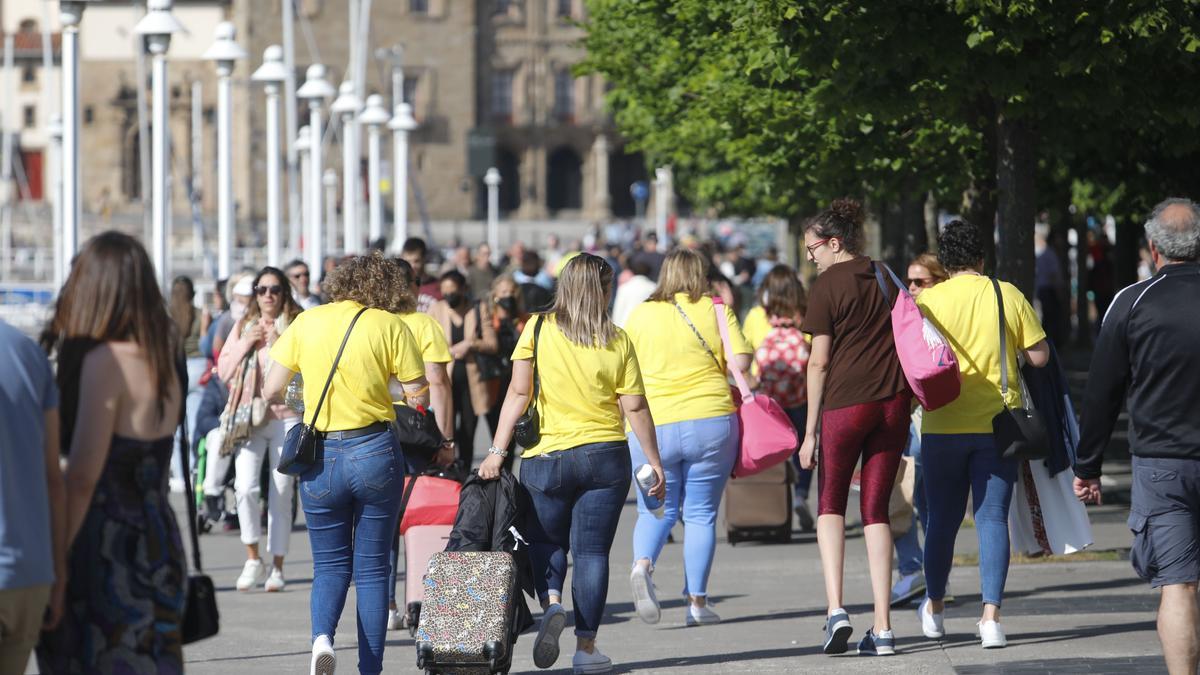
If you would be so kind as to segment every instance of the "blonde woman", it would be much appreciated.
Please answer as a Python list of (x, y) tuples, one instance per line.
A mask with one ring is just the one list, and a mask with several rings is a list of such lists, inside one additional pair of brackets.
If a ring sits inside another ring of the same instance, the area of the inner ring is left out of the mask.
[(603, 673), (612, 670), (611, 660), (596, 649), (595, 640), (607, 599), (609, 554), (631, 479), (631, 460), (621, 416), (627, 419), (657, 477), (651, 493), (662, 498), (665, 485), (651, 418), (633, 345), (625, 333), (611, 322), (607, 309), (613, 281), (612, 268), (601, 258), (583, 252), (566, 264), (561, 275), (555, 302), (550, 312), (530, 318), (513, 353), (513, 374), (493, 443), (478, 473), (484, 480), (499, 477), (516, 422), (530, 404), (534, 383), (535, 339), (537, 376), (541, 380), (535, 405), (540, 418), (540, 441), (522, 453), (521, 482), (529, 491), (533, 505), (523, 534), (529, 541), (536, 588), (545, 612), (533, 647), (535, 664), (541, 669), (553, 666), (559, 654), (558, 639), (567, 619), (561, 604), (569, 549), (573, 557), (572, 590), (577, 648), (573, 661), (574, 673)]
[[(660, 518), (649, 511), (643, 498), (639, 497), (639, 515), (633, 538), (634, 560), (631, 581), (637, 612), (646, 623), (658, 623), (661, 613), (649, 578), (673, 525), (682, 517), (685, 529), (683, 553), (688, 601), (686, 626), (717, 624), (721, 618), (707, 606), (707, 582), (715, 554), (716, 518), (723, 490), (736, 459), (740, 429), (726, 376), (729, 367), (708, 282), (709, 263), (700, 253), (678, 248), (665, 258), (656, 290), (630, 314), (626, 329), (639, 357), (667, 482), (664, 514)], [(739, 369), (748, 370), (752, 351), (741, 331), (732, 309), (724, 305), (720, 315), (726, 323)], [(643, 445), (633, 433), (629, 438), (632, 453), (637, 464), (644, 462)]]
[[(247, 591), (260, 584), (268, 593), (284, 590), (283, 562), (289, 548), (292, 519), (291, 507), (294, 493), (294, 479), (276, 471), (287, 430), (299, 421), (297, 413), (284, 404), (270, 405), (266, 421), (233, 447), (232, 454), (235, 472), (235, 492), (241, 539), (247, 550), (247, 561), (235, 584), (238, 591)], [(254, 295), (243, 318), (235, 324), (218, 359), (217, 372), (223, 382), (232, 387), (238, 371), (256, 366), (258, 374), (245, 374), (256, 384), (243, 394), (244, 401), (261, 396), (263, 378), (270, 366), (269, 349), (303, 309), (294, 301), (286, 275), (275, 267), (264, 267), (254, 278), (251, 285)], [(267, 568), (260, 556), (259, 545), (261, 534), (260, 476), (264, 457), (269, 461), (268, 500), (268, 550), (273, 556), (271, 568)], [(248, 356), (255, 354), (258, 363), (250, 363)]]

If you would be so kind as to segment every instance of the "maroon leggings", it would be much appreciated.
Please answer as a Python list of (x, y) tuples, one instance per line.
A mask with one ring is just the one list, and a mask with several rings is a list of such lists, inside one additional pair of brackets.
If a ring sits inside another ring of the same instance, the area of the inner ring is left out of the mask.
[(910, 423), (910, 392), (904, 391), (890, 398), (822, 412), (821, 440), (818, 466), (819, 514), (845, 515), (852, 475), (860, 457), (862, 461), (860, 493), (860, 507), (863, 525), (889, 523), (888, 506), (897, 470), (907, 440)]

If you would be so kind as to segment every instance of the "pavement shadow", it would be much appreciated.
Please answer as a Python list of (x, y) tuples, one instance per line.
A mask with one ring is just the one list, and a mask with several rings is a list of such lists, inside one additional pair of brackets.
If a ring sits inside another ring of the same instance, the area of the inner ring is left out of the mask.
[(1073, 658), (1012, 661), (1002, 665), (996, 664), (967, 665), (955, 667), (955, 673), (959, 675), (989, 675), (1002, 672), (1008, 675), (1029, 675), (1049, 673), (1092, 673), (1157, 674), (1165, 672), (1165, 664), (1162, 656), (1141, 656), (1139, 657)]
[(810, 647), (796, 647), (692, 656), (679, 656), (660, 659), (614, 664), (613, 673), (627, 673), (653, 671), (660, 668), (674, 668), (691, 667), (757, 660), (777, 659), (816, 655), (822, 653), (821, 647), (815, 645)]
[(1105, 590), (1138, 586), (1145, 586), (1146, 582), (1134, 576), (1130, 575), (1109, 579), (1071, 584), (1064, 584), (1041, 587), (1035, 589), (1018, 591), (1005, 591), (1004, 595), (1005, 599), (1038, 595), (1050, 592), (1080, 592)]
[[(1026, 646), (1070, 641), (1082, 639), (1109, 636), (1126, 633), (1148, 632), (1153, 633), (1156, 629), (1156, 621), (1148, 620), (1114, 624), (1086, 625), (1051, 631), (1035, 631), (1020, 633), (1012, 633), (1007, 636), (1009, 646)], [(961, 649), (965, 648), (978, 649), (979, 639), (972, 633), (955, 633), (949, 634), (939, 643), (943, 649)], [(1056, 672), (1052, 670), (1047, 671), (1043, 668), (1041, 672)]]

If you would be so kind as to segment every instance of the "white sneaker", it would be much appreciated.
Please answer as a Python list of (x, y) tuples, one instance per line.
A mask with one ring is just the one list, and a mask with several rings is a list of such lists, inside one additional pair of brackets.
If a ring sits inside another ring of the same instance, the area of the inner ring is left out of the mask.
[(278, 592), (283, 590), (286, 586), (286, 582), (281, 569), (272, 565), (269, 575), (264, 585), (265, 592)]
[(567, 615), (561, 604), (555, 603), (549, 606), (543, 615), (539, 630), (533, 644), (534, 663), (538, 668), (545, 669), (553, 666), (559, 655), (559, 637), (565, 626)]
[(980, 622), (977, 625), (977, 634), (980, 638), (983, 649), (1002, 648), (1007, 647), (1007, 640), (1001, 624), (995, 621)]
[(573, 658), (573, 675), (584, 675), (600, 673), (606, 673), (612, 671), (612, 664), (611, 660), (600, 652), (597, 648), (593, 647), (593, 652), (590, 654), (582, 650), (577, 650)]
[(930, 600), (926, 597), (918, 607), (918, 613), (920, 620), (923, 634), (928, 638), (938, 640), (942, 639), (945, 635), (944, 622), (944, 615), (941, 613), (932, 613)]
[(403, 628), (403, 615), (399, 609), (390, 609), (388, 615), (387, 629), (393, 631)]
[(636, 611), (639, 617), (647, 624), (657, 624), (661, 618), (661, 613), (650, 571), (645, 567), (639, 564), (634, 564), (630, 577), (633, 598)]
[(261, 559), (247, 560), (241, 573), (236, 582), (236, 588), (240, 591), (247, 591), (260, 584), (264, 583), (267, 577), (268, 571), (266, 567)]
[(690, 627), (695, 626), (718, 624), (721, 620), (720, 616), (706, 606), (702, 607), (689, 603), (686, 619), (686, 625)]
[(336, 656), (329, 638), (325, 635), (318, 635), (313, 644), (310, 671), (310, 675), (334, 675), (336, 667)]

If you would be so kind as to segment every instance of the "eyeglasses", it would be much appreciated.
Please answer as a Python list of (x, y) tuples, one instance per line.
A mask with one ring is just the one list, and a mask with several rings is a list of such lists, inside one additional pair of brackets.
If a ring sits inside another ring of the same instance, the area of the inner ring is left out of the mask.
[(907, 284), (911, 286), (915, 285), (922, 288), (927, 288), (933, 286), (935, 281), (933, 278), (911, 278), (907, 280)]
[(826, 244), (830, 241), (830, 238), (826, 238), (818, 241), (806, 246), (809, 256), (812, 257), (817, 249)]
[(258, 296), (262, 296), (268, 294), (276, 296), (282, 295), (283, 287), (279, 285), (274, 285), (268, 286), (260, 285), (255, 288), (255, 291)]

